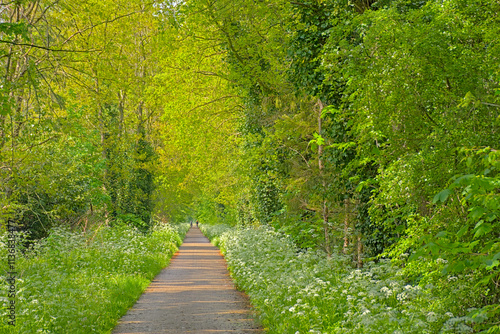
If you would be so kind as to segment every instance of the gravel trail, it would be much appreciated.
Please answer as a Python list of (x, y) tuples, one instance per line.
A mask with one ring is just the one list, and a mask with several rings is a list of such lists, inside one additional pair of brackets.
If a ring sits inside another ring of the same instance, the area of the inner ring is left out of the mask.
[(248, 300), (244, 294), (236, 290), (227, 270), (225, 260), (217, 248), (210, 244), (207, 238), (203, 236), (198, 228), (193, 227), (187, 234), (178, 252), (173, 258), (169, 266), (157, 275), (148, 288), (138, 301), (120, 321), (112, 334), (172, 333), (262, 333), (260, 327), (256, 325), (252, 318)]

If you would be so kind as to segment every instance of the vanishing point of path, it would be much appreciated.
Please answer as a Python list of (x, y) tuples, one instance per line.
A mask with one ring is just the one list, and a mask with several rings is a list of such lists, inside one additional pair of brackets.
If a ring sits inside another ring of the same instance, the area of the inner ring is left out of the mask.
[(193, 227), (187, 234), (178, 252), (173, 258), (169, 266), (157, 275), (151, 284), (131, 310), (123, 317), (112, 333), (117, 334), (164, 333), (258, 333), (262, 332), (252, 318), (248, 300), (244, 294), (236, 290), (227, 270), (225, 261), (217, 248), (211, 245), (206, 237), (202, 235), (198, 228)]

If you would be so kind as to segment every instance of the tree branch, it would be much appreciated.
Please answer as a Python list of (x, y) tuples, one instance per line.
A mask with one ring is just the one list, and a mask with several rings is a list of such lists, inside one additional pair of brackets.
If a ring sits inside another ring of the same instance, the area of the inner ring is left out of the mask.
[(53, 52), (60, 52), (81, 53), (86, 53), (102, 51), (102, 50), (97, 49), (83, 50), (74, 50), (54, 49), (38, 45), (36, 45), (28, 43), (18, 43), (10, 41), (0, 40), (0, 43), (8, 44), (16, 46), (24, 46), (41, 49)]
[(500, 108), (500, 105), (492, 103), (484, 102), (480, 102), (483, 104), (488, 106), (492, 106), (495, 107)]
[(189, 113), (197, 109), (217, 102), (223, 100), (233, 98), (240, 98), (240, 96), (231, 95), (227, 95), (227, 96), (220, 97), (205, 103), (196, 106), (188, 111), (186, 112)]
[(289, 149), (291, 150), (298, 154), (303, 160), (306, 164), (308, 168), (311, 168), (309, 163), (305, 157), (297, 150), (291, 147), (284, 145), (283, 145), (280, 147)]

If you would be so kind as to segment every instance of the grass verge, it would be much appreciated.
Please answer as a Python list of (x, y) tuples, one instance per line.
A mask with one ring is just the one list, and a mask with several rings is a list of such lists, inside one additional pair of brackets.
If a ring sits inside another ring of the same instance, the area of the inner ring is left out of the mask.
[[(118, 321), (135, 302), (158, 272), (166, 266), (187, 232), (189, 225), (185, 224), (174, 227), (162, 224), (154, 227), (150, 233), (144, 234), (126, 226), (104, 227), (84, 234), (61, 228), (53, 229), (48, 238), (42, 240), (31, 249), (23, 249), (24, 237), (21, 233), (16, 235), (16, 252), (15, 311), (16, 321), (15, 326), (9, 325), (9, 304), (12, 299), (8, 297), (7, 274), (10, 270), (6, 261), (2, 261), (0, 276), (2, 299), (0, 333), (109, 333)], [(8, 259), (7, 234), (0, 236), (0, 256), (4, 259)]]

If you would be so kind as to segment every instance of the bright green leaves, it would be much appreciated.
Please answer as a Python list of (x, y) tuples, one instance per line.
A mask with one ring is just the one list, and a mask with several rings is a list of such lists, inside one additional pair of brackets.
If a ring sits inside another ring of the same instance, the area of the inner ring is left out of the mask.
[[(493, 289), (500, 274), (500, 240), (499, 236), (500, 197), (499, 193), (500, 185), (500, 174), (498, 168), (500, 157), (499, 151), (488, 148), (462, 150), (466, 155), (463, 160), (467, 161), (467, 167), (480, 172), (476, 174), (467, 174), (456, 177), (449, 187), (437, 194), (434, 198), (434, 203), (443, 211), (460, 210), (464, 216), (462, 220), (455, 218), (456, 223), (450, 223), (448, 229), (437, 233), (432, 237), (428, 236), (423, 236), (419, 239), (423, 246), (413, 253), (409, 260), (417, 260), (420, 256), (436, 259), (443, 259), (446, 263), (442, 268), (442, 273), (448, 275), (459, 275), (466, 273), (474, 278), (475, 284), (486, 289)], [(480, 309), (484, 318), (477, 322), (488, 328), (492, 325), (485, 320), (494, 318), (497, 312), (498, 303), (484, 306)], [(495, 293), (493, 293), (491, 303), (495, 302)]]
[(435, 195), (433, 199), (433, 203), (437, 203), (440, 202), (444, 203), (448, 197), (451, 193), (451, 191), (450, 189), (446, 189), (440, 192), (436, 195)]
[(158, 20), (152, 16), (152, 6), (141, 1), (60, 1), (12, 1), (5, 4), (0, 15), (0, 59), (2, 72), (0, 76), (0, 162), (0, 197), (7, 197), (7, 202), (22, 203), (24, 207), (13, 216), (36, 238), (42, 237), (52, 225), (85, 222), (93, 215), (111, 218), (121, 209), (127, 208), (149, 224), (152, 207), (151, 198), (154, 168), (153, 148), (150, 142), (161, 106), (155, 108), (144, 101), (144, 90), (153, 74), (158, 71), (158, 44), (156, 38)]
[(309, 145), (311, 145), (313, 149), (313, 150), (317, 150), (319, 146), (321, 146), (325, 144), (325, 139), (320, 135), (316, 133), (313, 134), (314, 140), (313, 138), (310, 142), (309, 140)]
[[(26, 23), (24, 22), (15, 22), (11, 23), (7, 22), (0, 22), (0, 33), (6, 35), (10, 37), (16, 37), (18, 36), (25, 40), (28, 40), (28, 27)], [(2, 39), (1, 42), (5, 42), (5, 39)]]
[[(221, 44), (222, 37), (218, 20), (224, 18), (230, 20), (229, 12), (238, 8), (231, 8), (233, 4), (226, 3), (228, 12), (224, 11), (209, 13), (206, 1), (187, 2), (181, 6), (182, 26), (167, 29), (160, 37), (161, 47), (165, 50), (160, 57), (162, 71), (155, 76), (147, 91), (148, 104), (158, 106), (160, 110), (160, 120), (155, 129), (159, 142), (159, 164), (160, 170), (155, 197), (157, 210), (172, 221), (198, 218), (203, 222), (230, 221), (234, 216), (234, 208), (239, 199), (237, 189), (244, 184), (235, 168), (240, 165), (237, 143), (242, 140), (238, 138), (241, 113), (240, 101), (240, 92), (230, 85), (234, 83), (228, 70), (228, 65), (224, 63), (228, 52)], [(222, 6), (222, 2), (214, 5), (214, 7)], [(233, 46), (239, 50), (239, 43)], [(207, 10), (197, 11), (202, 8)]]
[(493, 229), (491, 224), (490, 223), (486, 223), (482, 220), (481, 220), (475, 225), (474, 230), (474, 238), (476, 239), (491, 232), (492, 230)]

